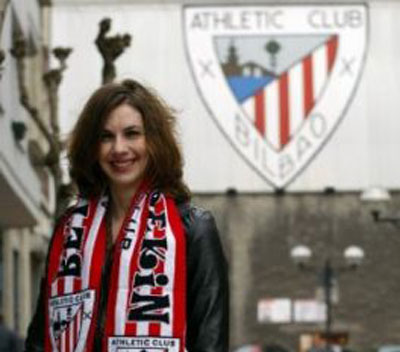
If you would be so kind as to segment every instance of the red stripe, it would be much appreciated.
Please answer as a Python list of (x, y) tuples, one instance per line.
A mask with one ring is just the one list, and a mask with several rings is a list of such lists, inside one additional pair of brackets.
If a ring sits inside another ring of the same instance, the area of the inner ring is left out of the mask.
[(57, 292), (57, 296), (65, 294), (66, 289), (65, 288), (66, 284), (66, 280), (68, 280), (64, 277), (58, 279)]
[(169, 221), (172, 226), (175, 237), (176, 247), (174, 280), (174, 294), (173, 305), (174, 309), (173, 314), (174, 319), (173, 322), (173, 335), (181, 338), (182, 343), (180, 352), (185, 351), (185, 339), (186, 309), (186, 277), (187, 271), (182, 268), (186, 268), (186, 239), (182, 222), (177, 208), (173, 199), (167, 198)]
[(281, 149), (288, 143), (289, 139), (290, 122), (289, 119), (289, 94), (288, 85), (289, 77), (286, 71), (281, 77), (279, 81), (279, 85), (280, 117), (280, 143)]
[(264, 89), (259, 89), (255, 95), (255, 124), (256, 128), (260, 133), (263, 136), (265, 136), (265, 110)]
[(304, 95), (304, 112), (305, 110), (304, 118), (308, 118), (307, 117), (312, 108), (314, 104), (313, 80), (313, 75), (312, 58), (311, 54), (304, 59), (303, 64), (303, 73)]
[(73, 292), (77, 292), (81, 290), (82, 288), (82, 282), (81, 278), (74, 278), (73, 283)]
[(65, 339), (65, 351), (70, 352), (70, 337), (71, 329), (70, 329), (72, 322), (70, 321), (68, 328), (67, 327), (63, 334)]
[(327, 52), (328, 58), (328, 71), (330, 72), (332, 69), (336, 56), (338, 40), (337, 34), (328, 41), (327, 45), (327, 49), (328, 53)]

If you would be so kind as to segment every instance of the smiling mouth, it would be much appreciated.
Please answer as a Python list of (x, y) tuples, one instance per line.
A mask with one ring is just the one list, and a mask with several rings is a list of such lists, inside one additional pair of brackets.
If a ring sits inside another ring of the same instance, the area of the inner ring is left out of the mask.
[(121, 171), (119, 172), (125, 171), (131, 166), (135, 163), (136, 160), (134, 160), (128, 159), (130, 160), (118, 161), (113, 161), (110, 163), (112, 167), (115, 171)]

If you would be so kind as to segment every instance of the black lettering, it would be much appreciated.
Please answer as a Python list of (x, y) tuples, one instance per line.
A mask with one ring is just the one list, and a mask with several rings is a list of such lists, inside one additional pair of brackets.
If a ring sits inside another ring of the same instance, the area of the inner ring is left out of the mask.
[(122, 242), (121, 243), (121, 248), (127, 250), (125, 249), (129, 249), (132, 242), (133, 241), (129, 238), (124, 238)]
[(158, 192), (153, 192), (151, 195), (150, 201), (150, 205), (154, 207), (157, 203), (159, 200), (161, 195), (160, 192), (156, 191)]
[(157, 286), (166, 286), (168, 284), (169, 280), (168, 276), (167, 276), (163, 274), (160, 274), (156, 276), (156, 282)]
[(81, 259), (79, 255), (77, 254), (73, 254), (65, 258), (61, 261), (61, 269), (58, 273), (57, 277), (70, 276), (80, 276), (81, 274)]
[(134, 281), (134, 285), (135, 287), (148, 285), (154, 287), (155, 285), (155, 280), (154, 275), (153, 273), (148, 275), (140, 275), (140, 273), (137, 273), (135, 276)]
[(65, 243), (65, 247), (67, 248), (71, 248), (80, 249), (83, 233), (83, 228), (77, 227), (72, 227), (70, 230), (70, 234), (69, 234)]
[(157, 312), (162, 309), (169, 308), (170, 304), (168, 295), (161, 296), (149, 295), (141, 295), (135, 292), (134, 292), (132, 296), (131, 303), (134, 307), (129, 310), (128, 315), (128, 320), (135, 321), (156, 321), (160, 322), (169, 323), (169, 312), (162, 313)]
[(149, 220), (150, 224), (157, 227), (157, 229), (162, 230), (166, 227), (166, 219), (165, 212), (163, 212), (159, 214), (155, 214), (154, 212), (150, 211), (149, 216)]
[(167, 276), (163, 274), (160, 274), (156, 276), (152, 273), (148, 275), (142, 275), (138, 272), (135, 276), (134, 281), (134, 287), (144, 286), (146, 285), (154, 287), (157, 286), (165, 286), (168, 284), (169, 280)]
[(158, 258), (164, 260), (165, 258), (162, 250), (167, 250), (167, 242), (165, 238), (161, 239), (144, 239), (142, 245), (140, 259), (140, 266), (144, 269), (151, 269), (155, 268), (158, 262)]
[(76, 208), (73, 210), (73, 214), (77, 214), (81, 215), (85, 217), (87, 217), (89, 208), (89, 205), (87, 204)]

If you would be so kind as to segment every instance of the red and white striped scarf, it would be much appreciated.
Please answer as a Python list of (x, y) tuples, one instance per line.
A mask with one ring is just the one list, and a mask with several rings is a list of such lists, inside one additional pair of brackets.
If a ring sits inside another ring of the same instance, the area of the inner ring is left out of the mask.
[[(103, 352), (132, 351), (161, 352), (183, 352), (185, 348), (186, 318), (186, 253), (185, 234), (178, 210), (173, 199), (157, 191), (150, 193), (142, 190), (136, 195), (115, 243), (108, 296), (103, 341)], [(106, 258), (106, 225), (105, 216), (108, 200), (106, 196), (98, 200), (81, 199), (69, 215), (58, 228), (50, 246), (47, 272), (45, 352), (92, 352), (96, 328), (99, 318), (99, 301), (101, 288), (102, 268)]]

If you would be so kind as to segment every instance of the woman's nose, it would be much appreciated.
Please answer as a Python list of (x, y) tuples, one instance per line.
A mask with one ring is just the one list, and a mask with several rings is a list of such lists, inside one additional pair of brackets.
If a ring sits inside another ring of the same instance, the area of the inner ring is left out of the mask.
[(121, 136), (116, 136), (116, 137), (113, 144), (113, 151), (117, 153), (120, 153), (126, 151), (126, 143), (123, 137)]

